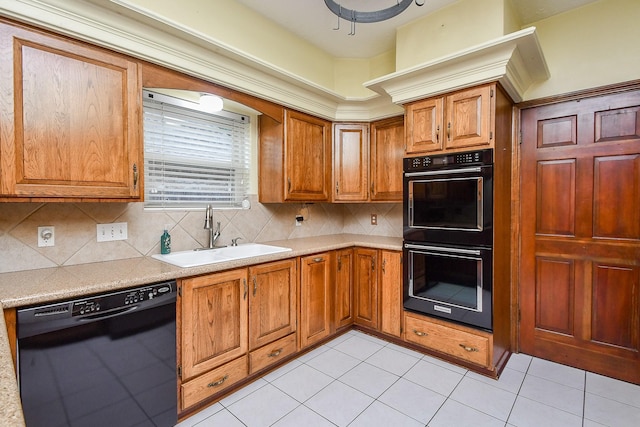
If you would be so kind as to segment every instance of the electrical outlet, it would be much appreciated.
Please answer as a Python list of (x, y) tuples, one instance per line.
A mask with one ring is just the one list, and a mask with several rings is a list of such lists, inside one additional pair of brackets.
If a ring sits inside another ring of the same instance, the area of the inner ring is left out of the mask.
[(38, 247), (51, 247), (55, 246), (55, 230), (54, 226), (39, 226), (38, 229)]
[(371, 225), (377, 225), (377, 214), (371, 214)]
[(103, 242), (121, 240), (125, 240), (128, 238), (127, 223), (122, 221), (121, 223), (97, 224), (97, 242)]

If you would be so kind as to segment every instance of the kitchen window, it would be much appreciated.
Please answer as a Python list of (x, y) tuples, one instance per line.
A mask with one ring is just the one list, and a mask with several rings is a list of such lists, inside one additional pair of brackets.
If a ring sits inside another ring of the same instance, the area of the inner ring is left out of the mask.
[(250, 163), (250, 123), (248, 116), (226, 111), (208, 113), (197, 103), (154, 92), (144, 91), (143, 109), (144, 113), (145, 208), (160, 209), (178, 208), (182, 209), (201, 208), (209, 204), (216, 208), (240, 208), (249, 191)]

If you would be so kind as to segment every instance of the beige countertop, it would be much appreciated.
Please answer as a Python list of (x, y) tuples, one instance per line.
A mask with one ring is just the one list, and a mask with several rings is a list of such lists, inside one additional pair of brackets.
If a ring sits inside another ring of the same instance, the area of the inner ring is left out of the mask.
[[(362, 246), (380, 249), (402, 250), (402, 238), (345, 234), (340, 234), (267, 242), (262, 243), (279, 246), (290, 247), (292, 251), (189, 268), (180, 268), (149, 257), (142, 257), (123, 260), (77, 265), (0, 274), (0, 303), (3, 309), (38, 304), (136, 286), (160, 281), (210, 273), (283, 259), (354, 246)], [(4, 426), (25, 426), (22, 413), (4, 317), (0, 315), (0, 424)]]

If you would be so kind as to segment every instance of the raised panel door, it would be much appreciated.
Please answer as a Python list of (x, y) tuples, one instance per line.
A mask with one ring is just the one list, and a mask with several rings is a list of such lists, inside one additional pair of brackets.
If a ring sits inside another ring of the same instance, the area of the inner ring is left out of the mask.
[(380, 323), (379, 330), (384, 333), (400, 337), (401, 333), (402, 313), (403, 313), (402, 290), (403, 289), (401, 260), (402, 256), (400, 252), (381, 250), (380, 253), (379, 286), (380, 290), (379, 297), (379, 313)]
[(331, 293), (332, 271), (331, 254), (327, 252), (300, 258), (301, 267), (300, 292), (300, 323), (298, 328), (301, 349), (311, 345), (329, 336), (331, 332), (331, 321), (332, 297)]
[(246, 268), (180, 280), (181, 294), (180, 302), (181, 346), (180, 351), (183, 381), (210, 370), (246, 354), (248, 350), (248, 289)]
[(635, 383), (640, 383), (640, 204), (640, 108), (640, 91), (636, 90), (553, 103), (522, 110), (522, 131), (520, 207), (521, 253), (519, 273), (520, 350), (529, 354)]
[(402, 161), (404, 153), (404, 118), (398, 117), (371, 123), (370, 164), (370, 201), (377, 201), (401, 202), (403, 193), (402, 189), (403, 167)]
[(374, 249), (358, 248), (355, 250), (354, 271), (354, 320), (356, 324), (374, 329), (378, 329), (378, 291), (377, 268), (377, 255), (378, 251)]
[(140, 99), (141, 89), (138, 63), (104, 50), (62, 38), (0, 23), (0, 49), (4, 59), (0, 64), (0, 89), (3, 101), (0, 105), (0, 143), (2, 179), (0, 193), (7, 196), (123, 199), (140, 198), (142, 182), (141, 148), (142, 144)]
[(368, 188), (369, 142), (368, 132), (369, 128), (367, 124), (335, 124), (333, 142), (334, 146), (333, 153), (334, 162), (333, 171), (334, 178), (333, 201), (366, 201), (369, 195)]
[(297, 310), (296, 294), (297, 290), (297, 271), (295, 258), (251, 267), (249, 271), (249, 346), (250, 351), (290, 334), (296, 330)]
[(493, 140), (492, 114), (493, 110), (494, 89), (495, 85), (488, 85), (469, 89), (451, 94), (446, 96), (445, 115), (446, 137), (444, 145), (445, 149), (453, 149), (469, 147), (477, 147), (491, 144)]
[(440, 151), (444, 148), (443, 110), (444, 100), (443, 96), (419, 101), (408, 105), (405, 110), (406, 148), (406, 154)]
[(349, 326), (353, 323), (353, 274), (354, 252), (353, 248), (336, 251), (336, 273), (334, 297), (334, 321), (336, 329)]
[(330, 201), (331, 159), (331, 127), (329, 122), (315, 117), (293, 111), (287, 110), (285, 114), (286, 125), (285, 130), (285, 146), (284, 150), (285, 164), (285, 201)]

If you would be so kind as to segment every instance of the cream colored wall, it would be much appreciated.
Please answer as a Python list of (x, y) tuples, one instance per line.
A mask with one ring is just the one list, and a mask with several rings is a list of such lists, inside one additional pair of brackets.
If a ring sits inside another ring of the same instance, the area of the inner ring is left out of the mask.
[(462, 0), (399, 28), (397, 32), (396, 45), (396, 65), (398, 71), (408, 68), (504, 35), (504, 0)]
[(572, 11), (533, 23), (537, 30), (541, 46), (548, 64), (551, 76), (549, 80), (536, 84), (526, 92), (525, 99), (533, 99), (581, 90), (640, 78), (640, 0), (602, 0)]
[(308, 42), (296, 36), (238, 2), (234, 0), (223, 0), (190, 2), (189, 7), (185, 7), (184, 2), (172, 0), (127, 0), (127, 3), (160, 16), (166, 21), (170, 21), (177, 25), (186, 27), (233, 48), (262, 62), (281, 69), (329, 89), (334, 89), (334, 58)]

